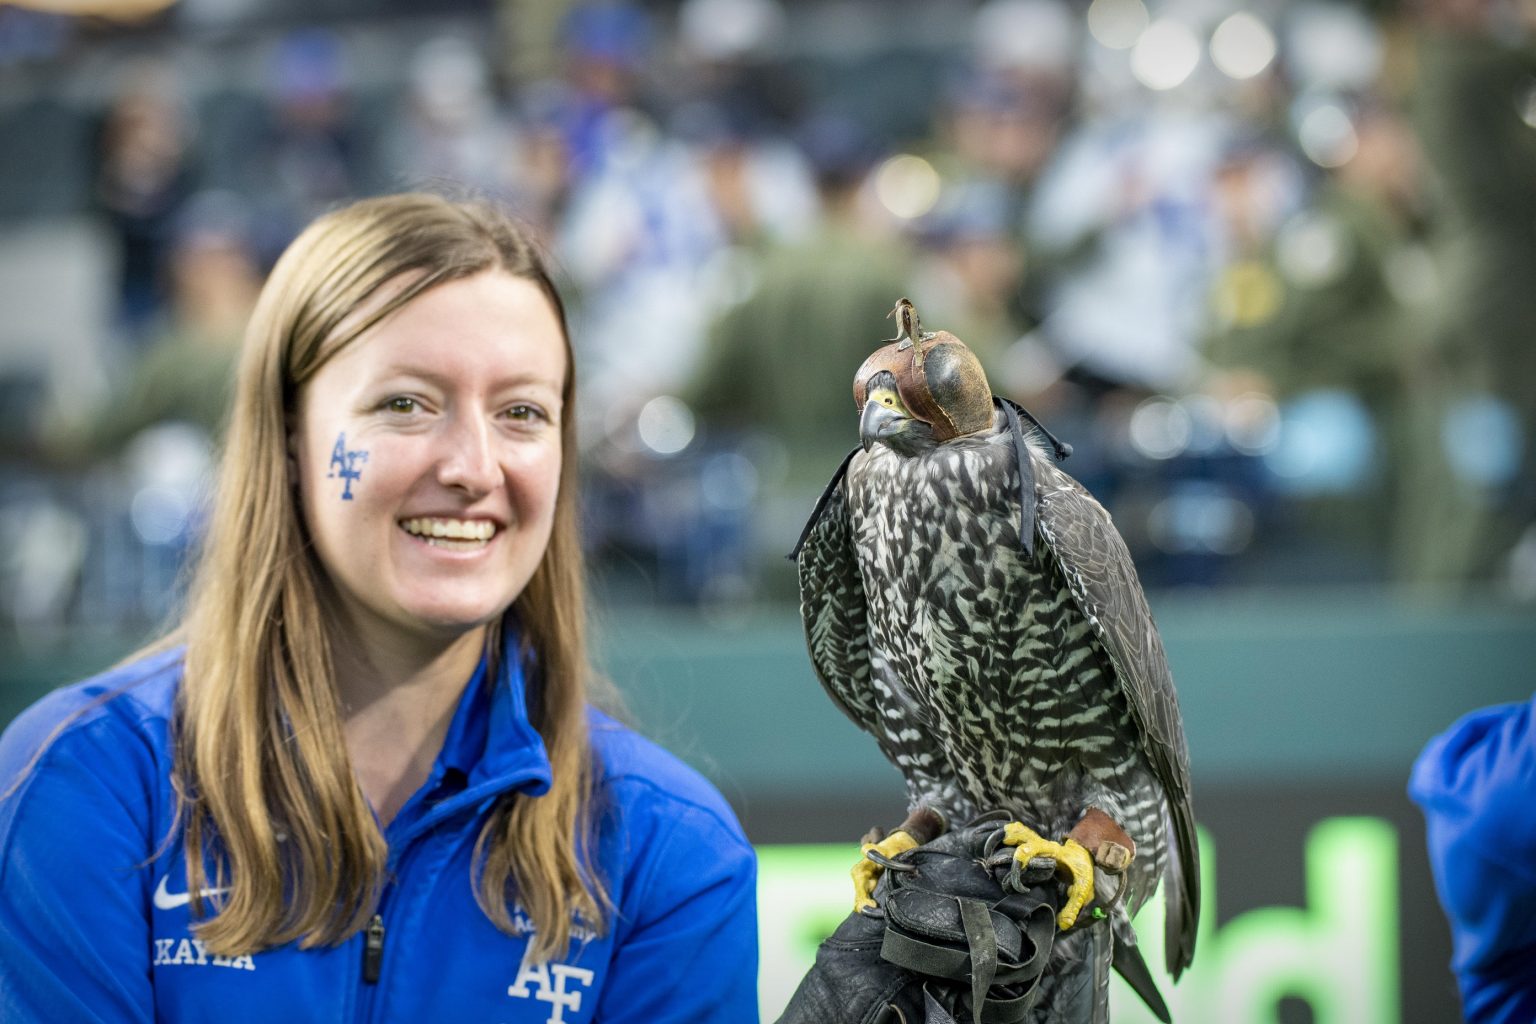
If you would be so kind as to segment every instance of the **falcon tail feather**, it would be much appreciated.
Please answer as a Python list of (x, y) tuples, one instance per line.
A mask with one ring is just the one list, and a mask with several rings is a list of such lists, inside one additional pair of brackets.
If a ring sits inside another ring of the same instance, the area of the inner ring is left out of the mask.
[(1171, 1024), (1171, 1014), (1158, 989), (1138, 946), (1127, 942), (1116, 941), (1112, 952), (1112, 963), (1115, 970), (1129, 985), (1157, 1018), (1165, 1024)]

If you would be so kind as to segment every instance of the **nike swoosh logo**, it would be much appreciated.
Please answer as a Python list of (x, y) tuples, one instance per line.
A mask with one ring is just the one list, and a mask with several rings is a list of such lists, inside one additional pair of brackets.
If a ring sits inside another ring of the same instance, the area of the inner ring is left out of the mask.
[[(153, 895), (153, 904), (158, 909), (168, 911), (188, 905), (191, 900), (190, 892), (173, 893), (168, 890), (168, 875), (162, 876)], [(204, 900), (229, 892), (227, 888), (203, 889), (200, 894)]]

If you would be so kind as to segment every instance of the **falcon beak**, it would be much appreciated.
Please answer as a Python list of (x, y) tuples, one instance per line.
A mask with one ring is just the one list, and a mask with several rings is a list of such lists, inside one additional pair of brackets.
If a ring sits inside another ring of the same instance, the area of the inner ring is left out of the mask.
[(860, 437), (863, 450), (867, 453), (877, 442), (885, 440), (901, 431), (908, 418), (900, 412), (875, 400), (871, 399), (865, 403), (860, 422)]

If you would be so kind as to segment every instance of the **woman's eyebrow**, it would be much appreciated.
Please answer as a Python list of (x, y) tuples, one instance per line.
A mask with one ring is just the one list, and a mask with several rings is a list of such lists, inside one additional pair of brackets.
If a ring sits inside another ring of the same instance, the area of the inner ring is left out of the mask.
[[(403, 377), (416, 379), (446, 391), (454, 384), (453, 378), (432, 368), (415, 364), (397, 364), (385, 368), (376, 379), (381, 382), (388, 382)], [(563, 381), (552, 380), (534, 372), (517, 372), (495, 379), (493, 390), (530, 384), (545, 386), (560, 391)]]

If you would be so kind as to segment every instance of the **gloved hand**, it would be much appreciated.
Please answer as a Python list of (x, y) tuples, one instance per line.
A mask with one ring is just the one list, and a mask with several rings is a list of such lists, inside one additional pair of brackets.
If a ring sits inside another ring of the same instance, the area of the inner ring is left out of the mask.
[(792, 998), (778, 1024), (952, 1024), (956, 1021), (1001, 1024), (1022, 1020), (1029, 1011), (1056, 932), (1055, 921), (1060, 895), (1052, 870), (1016, 872), (1011, 848), (1000, 845), (1005, 816), (988, 816), (892, 858), (875, 889), (876, 909), (852, 913), (818, 949), (816, 960)]

